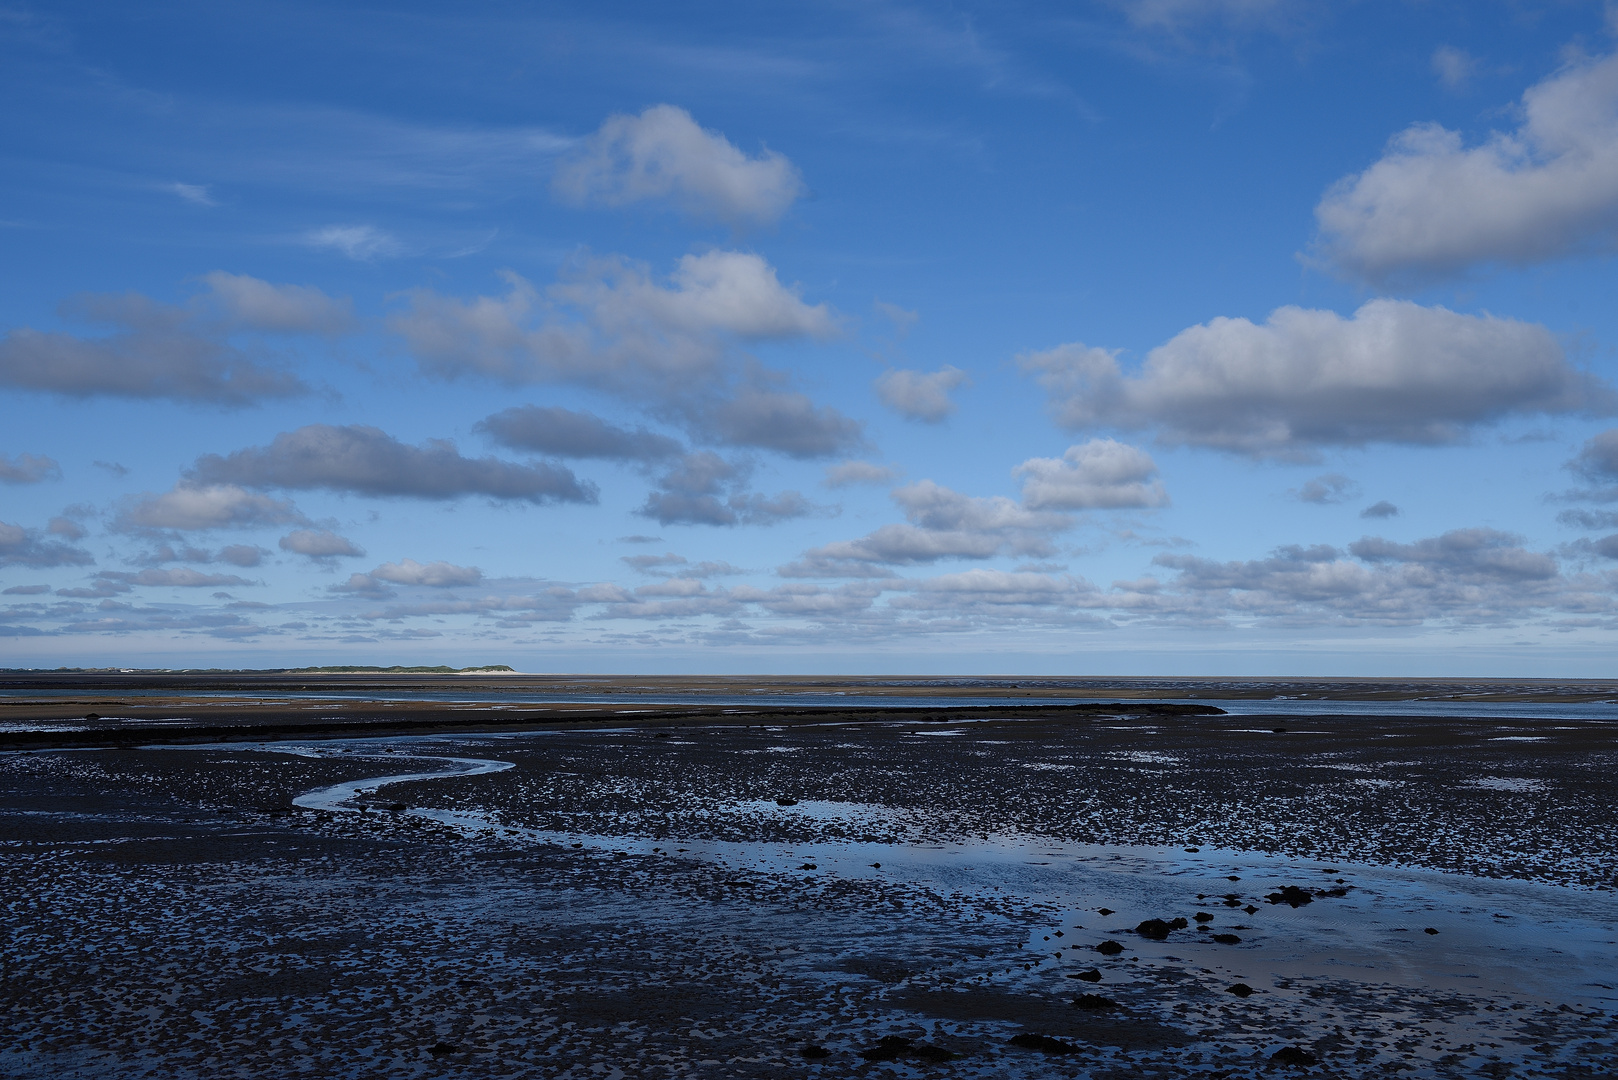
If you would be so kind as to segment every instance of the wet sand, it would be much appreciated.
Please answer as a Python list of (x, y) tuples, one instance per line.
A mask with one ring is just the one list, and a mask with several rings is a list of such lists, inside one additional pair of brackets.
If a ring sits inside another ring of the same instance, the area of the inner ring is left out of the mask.
[[(298, 738), (159, 746), (188, 688), (173, 688), (144, 720), (107, 722), (153, 741), (0, 753), (0, 1001), (0, 1076), (1005, 1076), (1612, 1076), (1618, 1069), (1617, 724), (1598, 720), (1362, 716), (1150, 714), (1137, 706), (967, 713), (678, 709), (516, 722), (491, 710), (435, 734), (399, 735), (396, 715), (355, 738), (359, 714)], [(46, 705), (11, 702), (14, 726), (38, 736)]]

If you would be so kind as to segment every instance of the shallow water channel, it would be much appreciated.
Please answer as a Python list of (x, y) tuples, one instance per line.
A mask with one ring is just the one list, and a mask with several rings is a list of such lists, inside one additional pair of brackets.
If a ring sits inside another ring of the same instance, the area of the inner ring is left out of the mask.
[[(1302, 983), (1403, 989), (1433, 995), (1471, 995), (1477, 1004), (1426, 1018), (1427, 1029), (1468, 1045), (1487, 1038), (1494, 1022), (1485, 1012), (1533, 1007), (1612, 1011), (1618, 1004), (1618, 896), (1607, 892), (1387, 866), (1313, 862), (1233, 850), (1055, 843), (1045, 838), (995, 832), (961, 842), (914, 844), (852, 842), (794, 844), (612, 835), (541, 830), (512, 824), (498, 811), (394, 806), (394, 812), (424, 818), (470, 835), (602, 853), (679, 859), (712, 864), (738, 874), (905, 882), (970, 903), (1011, 900), (1047, 916), (1024, 942), (1022, 970), (1004, 972), (1030, 989), (1088, 990), (1091, 984), (1063, 979), (1099, 969), (1106, 988), (1153, 970), (1190, 969), (1208, 981), (1251, 986), (1257, 994), (1277, 994)], [(320, 788), (297, 797), (298, 807), (337, 813), (387, 808), (389, 784), (502, 772), (512, 765), (502, 760), (426, 754), (411, 740), (392, 740), (387, 765), (414, 767)], [(851, 801), (736, 801), (713, 812), (719, 815), (772, 814), (869, 833), (893, 815), (886, 807)], [(1195, 918), (1158, 941), (1135, 932), (1148, 919)], [(1291, 884), (1312, 894), (1309, 903), (1274, 902), (1275, 891)], [(1107, 959), (1093, 947), (1109, 939), (1124, 944), (1123, 953)], [(297, 752), (319, 756), (330, 751), (304, 745)]]

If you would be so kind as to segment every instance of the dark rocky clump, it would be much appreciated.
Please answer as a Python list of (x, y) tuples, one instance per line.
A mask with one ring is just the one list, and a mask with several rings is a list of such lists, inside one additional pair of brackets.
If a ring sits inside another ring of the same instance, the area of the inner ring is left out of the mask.
[(1212, 913), (1198, 911), (1194, 916), (1195, 921), (1202, 923), (1213, 921), (1215, 917)]
[(816, 863), (805, 863), (800, 865), (799, 870), (815, 870), (818, 868)]
[(1237, 935), (1229, 933), (1213, 934), (1211, 940), (1217, 943), (1230, 945), (1239, 944), (1242, 939)]
[(1079, 1008), (1089, 1010), (1103, 1010), (1117, 1008), (1118, 1002), (1104, 996), (1093, 994), (1084, 994), (1074, 999), (1073, 1005)]
[(1095, 951), (1104, 955), (1111, 956), (1119, 955), (1125, 948), (1118, 942), (1111, 940), (1106, 940), (1094, 947)]
[(1292, 885), (1287, 885), (1277, 892), (1271, 893), (1266, 896), (1267, 901), (1273, 905), (1284, 903), (1289, 904), (1292, 908), (1297, 908), (1313, 902), (1314, 897), (1308, 890)]
[(1159, 941), (1166, 940), (1170, 932), (1177, 929), (1184, 929), (1189, 925), (1186, 919), (1179, 917), (1169, 921), (1156, 918), (1145, 920), (1136, 927), (1136, 932), (1142, 936), (1150, 939)]
[(1100, 915), (1107, 916), (1114, 913), (1113, 909), (1103, 907), (1098, 909), (1097, 910)]
[(1227, 992), (1232, 994), (1241, 998), (1245, 998), (1250, 996), (1255, 992), (1253, 988), (1244, 983), (1237, 983), (1227, 988)]
[(884, 1036), (879, 1041), (877, 1046), (861, 1052), (859, 1056), (868, 1061), (895, 1061), (905, 1058), (936, 1062), (949, 1060), (957, 1056), (948, 1050), (927, 1044), (916, 1044), (909, 1038), (898, 1036)]
[(778, 806), (785, 807), (797, 805), (797, 800), (789, 797), (778, 797), (774, 800)]
[(1436, 935), (1440, 932), (1436, 928), (1430, 927), (1424, 928), (1424, 933), (1430, 935)]
[(1311, 1052), (1299, 1046), (1287, 1046), (1280, 1049), (1270, 1056), (1270, 1060), (1277, 1064), (1308, 1067), (1319, 1064), (1318, 1058)]
[(1086, 971), (1074, 974), (1071, 974), (1067, 977), (1093, 983), (1101, 981), (1102, 976), (1099, 970), (1095, 969), (1091, 969)]
[(1015, 1046), (1041, 1051), (1050, 1054), (1068, 1055), (1080, 1052), (1079, 1047), (1067, 1042), (1049, 1036), (1031, 1033), (1022, 1033), (1011, 1038), (1010, 1043)]
[(808, 1044), (801, 1049), (801, 1056), (807, 1059), (814, 1060), (823, 1059), (830, 1056), (831, 1051), (825, 1047), (817, 1044)]
[(459, 1052), (460, 1046), (448, 1042), (440, 1041), (431, 1046), (428, 1052), (435, 1057), (440, 1057), (445, 1056)]

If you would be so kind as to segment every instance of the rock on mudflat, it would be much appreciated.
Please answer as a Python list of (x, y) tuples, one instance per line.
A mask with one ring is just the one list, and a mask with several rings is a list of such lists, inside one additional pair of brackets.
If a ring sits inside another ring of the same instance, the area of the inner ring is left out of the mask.
[(1250, 996), (1255, 992), (1253, 988), (1244, 983), (1237, 983), (1227, 988), (1227, 992), (1241, 998), (1245, 998)]
[(1118, 942), (1112, 940), (1108, 940), (1094, 946), (1095, 951), (1104, 955), (1111, 956), (1119, 955), (1125, 948)]
[(1100, 971), (1096, 969), (1091, 969), (1086, 971), (1069, 975), (1068, 977), (1088, 982), (1099, 982), (1102, 978)]
[(1296, 908), (1313, 902), (1314, 897), (1308, 890), (1292, 885), (1286, 885), (1278, 891), (1267, 895), (1266, 900), (1273, 905), (1284, 903)]
[(1050, 1054), (1067, 1055), (1080, 1052), (1080, 1048), (1073, 1044), (1045, 1035), (1030, 1033), (1023, 1033), (1012, 1037), (1009, 1041), (1013, 1045), (1024, 1048), (1037, 1050)]
[(932, 1045), (914, 1043), (911, 1039), (900, 1036), (884, 1036), (878, 1042), (876, 1047), (860, 1052), (859, 1056), (869, 1062), (894, 1061), (907, 1058), (930, 1062), (938, 1062), (950, 1060), (958, 1056), (952, 1052)]
[(1104, 996), (1093, 994), (1084, 994), (1074, 999), (1073, 1005), (1079, 1008), (1089, 1010), (1103, 1010), (1117, 1008), (1118, 1002)]
[(1270, 1060), (1276, 1064), (1307, 1067), (1317, 1065), (1319, 1061), (1316, 1055), (1304, 1048), (1295, 1045), (1281, 1048), (1271, 1055)]
[(817, 1044), (804, 1045), (800, 1052), (803, 1058), (813, 1060), (822, 1059), (830, 1056), (831, 1051), (825, 1047)]

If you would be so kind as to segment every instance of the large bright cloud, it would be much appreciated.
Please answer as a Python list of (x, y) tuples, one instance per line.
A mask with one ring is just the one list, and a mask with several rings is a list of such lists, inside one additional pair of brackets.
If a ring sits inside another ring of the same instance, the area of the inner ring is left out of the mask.
[(648, 108), (638, 115), (613, 115), (556, 170), (553, 187), (559, 196), (574, 203), (618, 206), (650, 200), (668, 201), (690, 216), (741, 225), (764, 224), (778, 219), (805, 190), (797, 168), (781, 154), (769, 150), (753, 158), (718, 133), (701, 128), (685, 109), (665, 104)]
[(1378, 442), (1433, 445), (1460, 442), (1473, 427), (1513, 415), (1610, 413), (1617, 399), (1609, 385), (1569, 364), (1555, 336), (1542, 326), (1488, 315), (1476, 316), (1384, 298), (1370, 301), (1348, 319), (1330, 311), (1282, 307), (1260, 325), (1243, 318), (1221, 318), (1187, 329), (1149, 353), (1138, 375), (1124, 374), (1113, 351), (1073, 344), (1021, 358), (1050, 393), (1056, 419), (1068, 428), (1155, 428), (1162, 442), (1215, 448), (1251, 456), (1308, 459), (1322, 446), (1357, 446)]
[(1524, 92), (1519, 126), (1468, 147), (1460, 134), (1432, 123), (1416, 124), (1394, 137), (1383, 157), (1361, 173), (1334, 184), (1316, 207), (1322, 251), (1343, 270), (1373, 282), (1457, 273), (1482, 262), (1533, 263), (1582, 251), (1610, 250), (1618, 239), (1618, 55), (1576, 61)]

